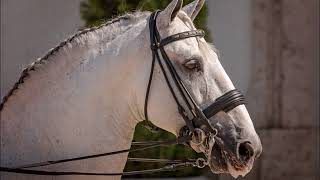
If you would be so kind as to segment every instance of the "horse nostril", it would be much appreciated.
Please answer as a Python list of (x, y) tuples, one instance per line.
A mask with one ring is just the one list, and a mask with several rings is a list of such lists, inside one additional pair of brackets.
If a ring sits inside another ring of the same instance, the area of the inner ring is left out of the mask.
[(247, 162), (254, 154), (254, 150), (250, 142), (244, 142), (240, 144), (238, 148), (238, 151), (239, 157), (242, 161)]

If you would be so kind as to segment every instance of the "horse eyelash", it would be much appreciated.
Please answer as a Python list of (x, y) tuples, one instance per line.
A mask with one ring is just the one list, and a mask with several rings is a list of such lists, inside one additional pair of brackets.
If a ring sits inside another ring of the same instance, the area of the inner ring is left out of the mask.
[[(202, 66), (200, 62), (197, 58), (193, 58), (186, 60), (183, 64), (183, 66), (187, 69), (191, 71), (195, 71), (198, 72), (202, 70)], [(188, 63), (190, 63), (190, 61), (195, 61), (193, 64), (197, 65), (193, 68), (188, 67)]]

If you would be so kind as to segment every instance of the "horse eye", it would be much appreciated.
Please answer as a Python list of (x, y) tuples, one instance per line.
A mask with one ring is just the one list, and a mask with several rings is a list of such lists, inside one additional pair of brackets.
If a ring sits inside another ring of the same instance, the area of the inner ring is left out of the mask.
[(201, 66), (200, 65), (199, 61), (195, 59), (190, 59), (192, 60), (189, 60), (186, 62), (184, 64), (185, 67), (190, 70), (200, 71)]

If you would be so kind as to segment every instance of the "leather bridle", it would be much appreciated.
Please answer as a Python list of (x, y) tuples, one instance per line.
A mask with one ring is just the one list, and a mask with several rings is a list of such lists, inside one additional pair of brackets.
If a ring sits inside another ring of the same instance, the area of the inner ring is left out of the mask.
[[(156, 26), (156, 20), (158, 15), (160, 11), (156, 11), (150, 15), (149, 25), (150, 35), (152, 55), (152, 63), (151, 70), (146, 93), (145, 103), (144, 110), (145, 114), (145, 118), (148, 122), (148, 113), (147, 109), (148, 105), (148, 99), (150, 91), (155, 63), (155, 58), (160, 66), (160, 67), (165, 78), (166, 82), (173, 97), (177, 105), (179, 113), (183, 118), (189, 131), (193, 133), (196, 128), (205, 128), (206, 131), (213, 133), (217, 133), (217, 130), (211, 126), (208, 120), (210, 118), (220, 111), (228, 112), (239, 105), (244, 104), (244, 97), (239, 91), (235, 89), (228, 92), (218, 98), (211, 104), (203, 110), (199, 107), (186, 87), (184, 83), (175, 69), (166, 52), (164, 47), (170, 43), (188, 38), (197, 37), (201, 38), (205, 35), (203, 30), (193, 30), (180, 33), (167, 37), (161, 40), (159, 32)], [(180, 95), (183, 102), (186, 106), (184, 107), (177, 97)], [(177, 87), (177, 92), (173, 90), (173, 86)], [(165, 70), (165, 66), (168, 69), (169, 73)], [(172, 81), (169, 80), (169, 74), (171, 78)], [(160, 54), (162, 58), (161, 62)]]
[[(156, 59), (164, 76), (169, 89), (177, 105), (179, 113), (183, 118), (186, 124), (186, 126), (181, 129), (180, 135), (176, 140), (149, 142), (133, 142), (131, 146), (139, 146), (138, 148), (134, 148), (111, 152), (92, 155), (60, 160), (37, 163), (12, 168), (6, 167), (0, 167), (0, 171), (24, 174), (45, 175), (59, 176), (62, 175), (83, 175), (106, 176), (128, 175), (141, 174), (174, 170), (189, 166), (202, 168), (206, 165), (206, 161), (202, 158), (187, 160), (146, 159), (144, 158), (128, 158), (128, 161), (151, 162), (155, 162), (170, 163), (162, 168), (156, 169), (128, 172), (114, 173), (99, 173), (77, 172), (61, 172), (51, 171), (31, 170), (26, 168), (32, 168), (45, 166), (49, 165), (82, 160), (112, 155), (116, 154), (125, 153), (166, 145), (179, 144), (184, 144), (191, 141), (192, 135), (200, 130), (208, 134), (217, 134), (217, 130), (208, 122), (210, 118), (220, 111), (227, 112), (244, 103), (244, 96), (237, 90), (231, 90), (215, 100), (214, 102), (204, 109), (201, 109), (191, 95), (184, 84), (165, 51), (164, 47), (170, 43), (192, 37), (201, 38), (205, 35), (203, 30), (193, 30), (176, 34), (162, 39), (156, 26), (156, 21), (160, 11), (156, 11), (151, 14), (149, 21), (150, 41), (151, 41), (152, 59), (151, 70), (147, 87), (144, 108), (145, 120), (150, 123), (148, 116), (148, 101), (150, 93), (155, 65)], [(178, 91), (173, 91), (175, 86)]]

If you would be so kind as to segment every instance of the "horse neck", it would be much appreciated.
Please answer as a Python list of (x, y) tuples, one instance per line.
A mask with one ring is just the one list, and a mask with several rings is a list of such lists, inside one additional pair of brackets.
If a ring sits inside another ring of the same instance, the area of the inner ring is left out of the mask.
[[(140, 117), (138, 111), (138, 106), (141, 93), (145, 91), (145, 86), (141, 86), (141, 82), (146, 81), (139, 61), (151, 55), (140, 53), (149, 51), (146, 40), (147, 32), (144, 21), (137, 25), (107, 44), (104, 52), (94, 57), (90, 56), (78, 63), (69, 63), (70, 67), (66, 67), (67, 63), (57, 65), (65, 72), (56, 72), (50, 69), (45, 71), (57, 75), (53, 78), (33, 74), (30, 78), (5, 105), (1, 113), (1, 165), (13, 166), (44, 161), (75, 157), (89, 154), (120, 150), (129, 148), (137, 121)], [(125, 165), (127, 153), (106, 158), (67, 163), (56, 168), (63, 166), (63, 170), (102, 171), (110, 170), (114, 172), (121, 172)], [(16, 132), (13, 137), (11, 132)], [(143, 65), (145, 71), (147, 66)], [(60, 82), (55, 82), (58, 78)]]

